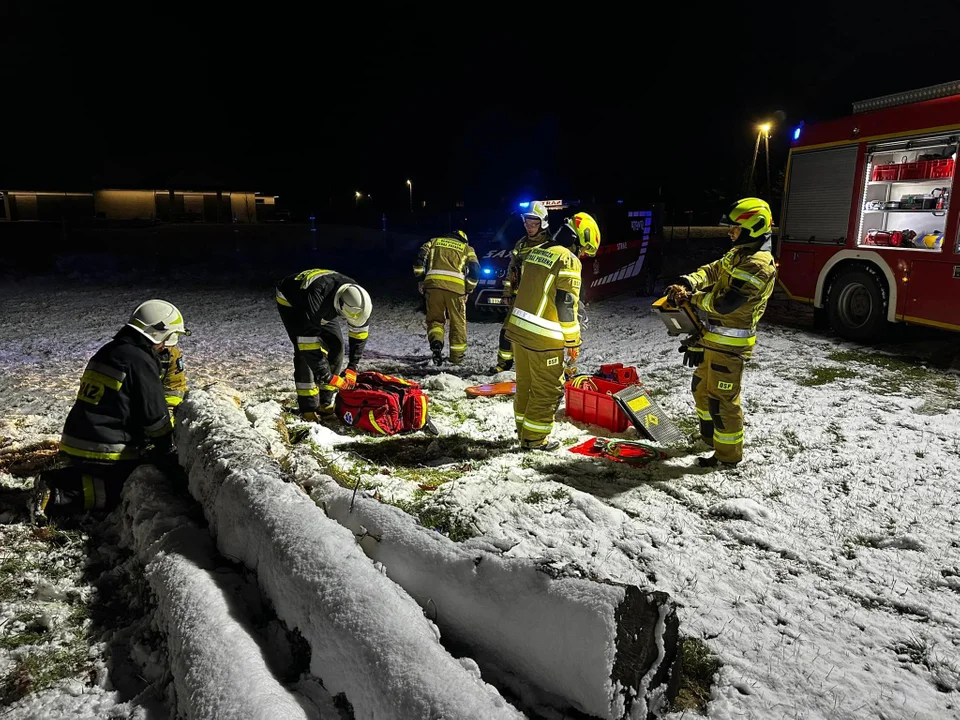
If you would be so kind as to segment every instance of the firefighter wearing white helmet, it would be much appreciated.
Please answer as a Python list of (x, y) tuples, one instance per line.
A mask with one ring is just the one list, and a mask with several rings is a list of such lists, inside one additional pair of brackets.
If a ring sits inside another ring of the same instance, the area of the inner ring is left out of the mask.
[(164, 347), (158, 351), (162, 371), (161, 378), (165, 393), (165, 399), (169, 410), (172, 416), (185, 397), (188, 388), (182, 352), (177, 342), (179, 335), (190, 335), (190, 331), (185, 329), (182, 316), (175, 306), (163, 300), (151, 299), (140, 305), (134, 312), (128, 325), (153, 340), (161, 340)]
[(88, 363), (81, 377), (76, 400), (66, 419), (60, 441), (60, 452), (66, 462), (66, 467), (42, 473), (36, 482), (33, 511), (47, 517), (94, 509), (108, 509), (118, 504), (123, 483), (132, 470), (146, 460), (168, 468), (176, 464), (172, 440), (173, 420), (166, 403), (159, 352), (177, 345), (180, 336), (189, 336), (182, 314), (169, 302), (154, 299), (141, 304), (110, 342), (99, 349)]
[[(352, 387), (356, 381), (358, 367), (369, 333), (368, 321), (372, 310), (370, 295), (351, 278), (331, 270), (310, 269), (283, 278), (276, 286), (276, 299), (282, 322), (294, 347), (294, 373), (299, 411), (306, 420), (316, 421), (319, 413), (331, 413), (334, 407), (334, 394), (337, 390)], [(346, 368), (344, 369), (344, 345), (338, 322), (339, 318), (345, 319), (348, 328), (349, 346)]]
[[(544, 246), (550, 240), (548, 211), (542, 202), (534, 201), (521, 208), (521, 216), (526, 234), (515, 245), (503, 284), (504, 303), (510, 304), (519, 286), (523, 263), (532, 248)], [(507, 322), (505, 321), (500, 333), (496, 372), (502, 372), (512, 369), (514, 362), (514, 356), (510, 341), (506, 337)]]
[(761, 199), (750, 197), (735, 202), (722, 217), (721, 224), (728, 226), (733, 248), (721, 258), (683, 277), (667, 289), (667, 296), (675, 306), (687, 300), (696, 310), (704, 327), (700, 337), (684, 342), (680, 349), (684, 354), (684, 364), (695, 368), (692, 386), (702, 440), (715, 449), (713, 456), (698, 459), (703, 467), (732, 466), (742, 461), (743, 417), (740, 401), (742, 376), (745, 361), (751, 357), (756, 340), (756, 327), (764, 312), (775, 285), (776, 267), (772, 252), (772, 214), (769, 205)]
[(581, 340), (578, 310), (581, 281), (581, 264), (578, 256), (593, 256), (597, 251), (600, 240), (600, 232), (595, 220), (585, 213), (577, 213), (552, 240), (543, 246), (531, 249), (523, 262), (522, 279), (507, 322), (506, 337), (512, 344), (516, 362), (516, 393), (514, 397), (514, 411), (517, 431), (522, 450), (552, 450), (559, 446), (558, 442), (549, 440), (555, 414), (563, 393), (565, 369), (574, 365), (578, 357)]

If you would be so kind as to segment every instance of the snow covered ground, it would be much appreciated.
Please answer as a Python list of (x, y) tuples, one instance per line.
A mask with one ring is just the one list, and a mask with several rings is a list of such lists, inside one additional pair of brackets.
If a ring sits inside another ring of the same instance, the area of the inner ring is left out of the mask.
[[(415, 435), (382, 440), (345, 434), (332, 424), (309, 429), (318, 454), (344, 477), (360, 479), (364, 491), (401, 505), (457, 539), (480, 537), (510, 557), (546, 558), (559, 569), (664, 590), (680, 603), (680, 634), (701, 640), (722, 664), (706, 711), (711, 718), (943, 718), (960, 716), (960, 397), (955, 373), (848, 345), (792, 326), (766, 324), (745, 381), (746, 440), (744, 465), (733, 471), (701, 470), (690, 447), (658, 466), (636, 469), (570, 454), (565, 447), (603, 430), (558, 419), (554, 435), (565, 444), (553, 454), (521, 455), (515, 451), (509, 399), (466, 399), (462, 388), (490, 376), (499, 325), (472, 322), (466, 365), (438, 370), (415, 359), (428, 357), (422, 317), (408, 285), (403, 294), (373, 288), (376, 305), (364, 367), (423, 380), (442, 437)], [(164, 297), (180, 306), (194, 335), (182, 342), (192, 387), (216, 386), (236, 396), (253, 416), (265, 402), (293, 406), (292, 354), (268, 287), (70, 286), (49, 280), (6, 284), (0, 293), (0, 434), (3, 444), (57, 438), (86, 360), (146, 297)], [(590, 306), (581, 369), (591, 371), (602, 362), (632, 363), (665, 409), (688, 430), (694, 429), (689, 370), (682, 367), (676, 343), (649, 312), (650, 299), (628, 298)], [(6, 675), (23, 649), (3, 640), (24, 632), (24, 614), (69, 613), (56, 605), (88, 592), (80, 572), (68, 571), (54, 597), (29, 573), (0, 597), (0, 677)], [(118, 717), (142, 715), (146, 702), (117, 691), (85, 666), (82, 673), (45, 694), (44, 715), (103, 716), (112, 701)], [(20, 554), (29, 534), (20, 526), (0, 526), (0, 565)], [(950, 337), (917, 347), (927, 354), (956, 344)], [(30, 702), (14, 707), (13, 717), (31, 717)], [(57, 548), (46, 556), (73, 557)], [(5, 486), (21, 481), (0, 475)]]

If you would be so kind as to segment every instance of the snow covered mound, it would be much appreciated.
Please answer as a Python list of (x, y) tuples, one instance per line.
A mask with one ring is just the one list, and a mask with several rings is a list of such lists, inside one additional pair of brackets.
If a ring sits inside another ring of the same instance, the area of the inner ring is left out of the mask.
[(566, 577), (547, 560), (505, 558), (492, 544), (482, 549), (476, 541), (468, 548), (417, 524), (407, 513), (369, 497), (357, 497), (322, 474), (311, 491), (332, 517), (355, 532), (368, 556), (384, 565), (386, 573), (414, 597), (448, 637), (471, 649), (482, 668), (495, 676), (510, 673), (549, 696), (598, 718), (647, 717), (647, 710), (659, 717), (667, 705), (669, 682), (675, 678), (678, 649), (678, 625), (675, 606), (665, 593), (611, 582), (602, 583), (577, 577)]
[(267, 455), (268, 441), (251, 428), (246, 416), (232, 403), (195, 389), (178, 412), (177, 437), (182, 463), (189, 471), (191, 494), (201, 502), (221, 552), (240, 561), (257, 573), (259, 585), (288, 627), (298, 629), (311, 647), (310, 669), (332, 695), (344, 694), (357, 718), (449, 718), (485, 720), (522, 717), (496, 690), (481, 680), (474, 664), (457, 662), (439, 643), (439, 632), (405, 591), (378, 571), (358, 546), (352, 533), (327, 517), (298, 487), (285, 481), (278, 463)]
[(145, 567), (147, 577), (158, 600), (159, 617), (169, 643), (178, 710), (187, 718), (242, 717), (252, 720), (313, 720), (320, 717), (315, 705), (301, 696), (300, 701), (273, 676), (250, 627), (239, 619), (245, 615), (232, 588), (241, 583), (234, 573), (215, 572), (215, 550), (209, 534), (189, 519), (190, 505), (171, 491), (165, 476), (152, 466), (142, 466), (128, 479), (123, 492), (124, 517), (130, 540)]

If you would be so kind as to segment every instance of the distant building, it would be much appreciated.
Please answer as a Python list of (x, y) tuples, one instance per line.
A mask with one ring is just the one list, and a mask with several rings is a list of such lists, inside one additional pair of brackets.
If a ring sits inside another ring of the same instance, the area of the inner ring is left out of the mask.
[(246, 223), (269, 222), (278, 218), (276, 212), (277, 196), (263, 195), (259, 192), (229, 191), (134, 190), (105, 189), (88, 192), (1, 191), (0, 221), (18, 222), (31, 221), (91, 220), (144, 221), (178, 223), (190, 222), (205, 223)]

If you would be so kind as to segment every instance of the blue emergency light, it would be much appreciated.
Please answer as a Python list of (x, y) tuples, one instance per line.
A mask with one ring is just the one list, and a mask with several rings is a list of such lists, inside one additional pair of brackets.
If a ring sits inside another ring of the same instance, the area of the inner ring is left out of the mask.
[(794, 131), (793, 134), (793, 140), (795, 141), (799, 139), (801, 133), (801, 129), (803, 124), (801, 122), (801, 125), (797, 126)]
[(530, 205), (530, 204), (529, 200), (528, 202), (521, 202), (519, 203), (519, 207), (523, 209), (527, 209)]
[(483, 273), (486, 275), (488, 275), (492, 274), (492, 269), (489, 267), (484, 267), (483, 269)]

